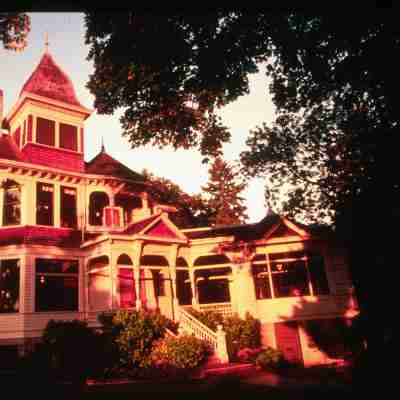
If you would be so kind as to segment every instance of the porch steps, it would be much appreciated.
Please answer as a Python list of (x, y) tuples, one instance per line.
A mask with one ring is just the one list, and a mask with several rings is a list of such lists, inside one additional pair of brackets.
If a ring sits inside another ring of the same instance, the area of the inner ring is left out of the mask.
[(214, 364), (206, 364), (203, 368), (202, 373), (203, 377), (219, 376), (224, 375), (236, 375), (242, 377), (247, 376), (254, 372), (255, 368), (254, 364), (248, 363), (240, 363)]

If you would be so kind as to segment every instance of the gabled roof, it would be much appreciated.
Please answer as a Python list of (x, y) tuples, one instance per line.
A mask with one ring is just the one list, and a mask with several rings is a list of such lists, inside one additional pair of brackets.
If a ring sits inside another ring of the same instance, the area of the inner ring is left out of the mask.
[(27, 161), (25, 156), (24, 155), (19, 149), (10, 135), (6, 134), (0, 134), (0, 158), (8, 159), (9, 160), (26, 162)]
[(63, 72), (59, 66), (55, 62), (52, 56), (47, 51), (42, 57), (38, 65), (24, 85), (20, 93), (20, 98), (23, 93), (30, 93), (62, 102), (79, 107), (83, 107), (77, 99), (73, 85), (67, 74)]
[(93, 159), (85, 164), (85, 173), (105, 175), (142, 182), (146, 180), (142, 175), (133, 171), (112, 157), (102, 148), (101, 152), (96, 155)]
[(256, 240), (262, 238), (265, 233), (279, 222), (281, 217), (276, 214), (269, 214), (257, 223), (239, 225), (223, 226), (217, 226), (209, 229), (199, 230), (195, 229), (192, 231), (188, 230), (184, 230), (185, 235), (190, 239), (196, 239), (211, 238), (225, 236), (234, 236), (235, 240)]

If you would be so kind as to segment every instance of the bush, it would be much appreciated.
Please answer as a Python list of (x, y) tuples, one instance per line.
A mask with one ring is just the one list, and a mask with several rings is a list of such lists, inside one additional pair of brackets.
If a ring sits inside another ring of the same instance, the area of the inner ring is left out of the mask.
[(237, 355), (240, 350), (247, 348), (254, 349), (259, 348), (261, 343), (260, 334), (260, 324), (258, 320), (254, 318), (247, 312), (245, 319), (240, 318), (237, 314), (225, 318), (223, 322), (223, 327), (226, 333), (228, 352), (231, 359), (237, 359)]
[(211, 329), (215, 331), (220, 323), (226, 333), (227, 345), (230, 360), (238, 359), (237, 354), (242, 349), (248, 348), (255, 349), (260, 347), (261, 342), (260, 329), (260, 322), (247, 313), (244, 319), (236, 315), (224, 317), (219, 313), (211, 311), (206, 311), (204, 312), (190, 309), (190, 313)]
[(256, 359), (256, 366), (257, 366), (265, 370), (276, 370), (281, 369), (287, 366), (288, 364), (284, 357), (282, 351), (268, 347), (259, 353)]
[(150, 364), (150, 355), (152, 348), (154, 342), (164, 336), (166, 326), (174, 328), (172, 323), (164, 316), (157, 311), (119, 311), (114, 314), (103, 314), (99, 319), (103, 326), (105, 334), (110, 336), (111, 340), (116, 347), (119, 357), (118, 368), (130, 370), (139, 367), (148, 367)]
[(157, 341), (154, 345), (151, 354), (151, 359), (152, 365), (160, 370), (166, 376), (186, 375), (191, 373), (195, 369), (204, 363), (211, 352), (207, 343), (193, 336), (184, 335), (179, 337), (166, 337)]
[(103, 344), (102, 337), (89, 328), (86, 322), (77, 320), (59, 321), (50, 320), (47, 325), (42, 335), (42, 343), (36, 349), (31, 358), (34, 364), (39, 361), (42, 367), (48, 364), (46, 368), (55, 379), (65, 379), (79, 384), (83, 384), (88, 376), (92, 376), (97, 374), (103, 366), (102, 360)]

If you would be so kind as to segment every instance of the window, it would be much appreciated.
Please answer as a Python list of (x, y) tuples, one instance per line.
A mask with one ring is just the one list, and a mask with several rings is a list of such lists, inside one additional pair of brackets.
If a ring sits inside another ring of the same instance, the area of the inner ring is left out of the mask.
[(0, 313), (14, 313), (19, 311), (19, 296), (20, 268), (20, 264), (18, 259), (12, 259), (10, 260), (0, 260)]
[(76, 151), (78, 151), (78, 130), (76, 126), (73, 126), (68, 124), (60, 123), (59, 127), (60, 141), (60, 147), (66, 149)]
[(258, 264), (253, 264), (252, 269), (254, 282), (255, 286), (256, 296), (257, 299), (267, 299), (272, 297), (271, 289), (268, 274), (268, 266), (265, 262)]
[(119, 273), (118, 278), (120, 301), (120, 308), (131, 308), (135, 307), (136, 296), (135, 285), (134, 277), (132, 268), (125, 268), (119, 267)]
[(3, 200), (3, 226), (12, 225), (17, 225), (21, 223), (21, 191), (20, 187), (17, 183), (13, 181), (7, 180), (5, 184), (3, 184), (4, 193)]
[(158, 297), (165, 296), (165, 281), (163, 276), (160, 271), (161, 270), (151, 270), (152, 278), (154, 287), (154, 291), (155, 297)]
[(61, 220), (61, 226), (69, 228), (76, 228), (77, 224), (77, 212), (76, 193), (76, 189), (68, 187), (61, 186), (61, 202), (60, 206), (61, 208), (60, 212)]
[(308, 264), (309, 270), (314, 295), (326, 295), (330, 293), (324, 262), (324, 260), (322, 256), (318, 254), (309, 254)]
[(53, 225), (53, 194), (54, 190), (53, 185), (38, 182), (37, 187), (37, 200), (36, 217), (36, 221), (38, 225)]
[(89, 224), (95, 226), (101, 226), (103, 223), (103, 208), (109, 205), (109, 199), (107, 194), (103, 192), (94, 192), (90, 194), (89, 217)]
[(55, 121), (53, 121), (43, 118), (37, 117), (37, 121), (36, 140), (37, 143), (46, 145), (51, 146), (55, 146)]
[(78, 311), (78, 260), (73, 260), (36, 259), (36, 311)]
[(288, 297), (309, 295), (309, 288), (305, 257), (304, 253), (278, 253), (270, 255), (270, 260), (272, 279), (275, 297)]
[(268, 259), (270, 270), (266, 261), (254, 260), (252, 267), (253, 276), (256, 294), (257, 299), (304, 296), (312, 294), (319, 295), (329, 294), (329, 287), (326, 275), (324, 260), (322, 256), (318, 254), (306, 254), (302, 252), (278, 253), (270, 254)]

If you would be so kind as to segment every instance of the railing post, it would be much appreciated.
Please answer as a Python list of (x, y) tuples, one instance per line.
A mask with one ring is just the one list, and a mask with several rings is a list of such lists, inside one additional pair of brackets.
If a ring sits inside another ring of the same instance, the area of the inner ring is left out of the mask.
[(229, 361), (226, 338), (226, 333), (223, 329), (222, 325), (218, 325), (217, 328), (217, 345), (216, 354), (219, 359), (221, 363), (228, 363)]

